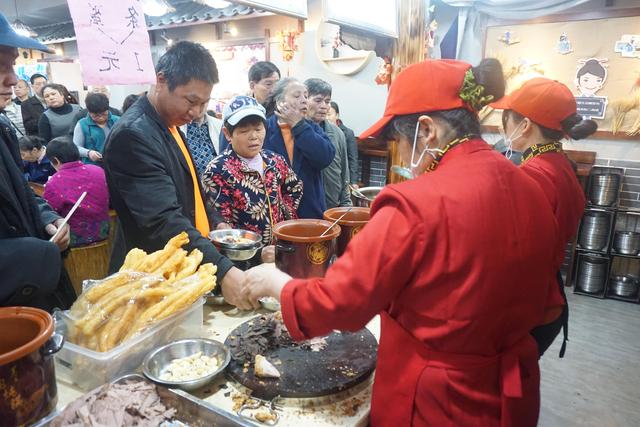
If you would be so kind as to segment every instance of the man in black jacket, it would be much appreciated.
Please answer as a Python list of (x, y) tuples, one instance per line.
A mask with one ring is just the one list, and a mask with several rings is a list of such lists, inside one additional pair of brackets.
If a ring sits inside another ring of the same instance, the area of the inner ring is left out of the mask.
[(30, 79), (34, 95), (32, 96), (22, 103), (21, 107), (24, 127), (27, 135), (38, 135), (38, 124), (41, 116), (46, 108), (46, 106), (42, 94), (43, 86), (47, 83), (47, 79), (44, 75), (36, 73), (31, 76)]
[[(36, 197), (24, 179), (20, 168), (21, 160), (16, 135), (4, 117), (0, 114), (0, 306), (24, 305), (42, 308), (49, 311), (55, 308), (68, 308), (76, 297), (62, 265), (61, 252), (66, 249), (69, 243), (69, 228), (66, 224), (53, 242), (48, 241), (63, 221), (41, 198)], [(35, 41), (17, 34), (11, 29), (5, 17), (0, 12), (0, 106), (4, 104), (12, 95), (11, 87), (17, 83), (17, 77), (13, 69), (14, 60), (18, 55), (17, 47), (50, 51), (47, 47)]]
[[(176, 128), (199, 117), (208, 104), (213, 85), (218, 82), (218, 72), (213, 58), (201, 45), (189, 42), (179, 42), (173, 46), (160, 58), (156, 67), (157, 82), (146, 95), (141, 97), (114, 126), (107, 139), (104, 155), (104, 165), (112, 203), (117, 213), (122, 229), (121, 237), (125, 240), (124, 250), (128, 251), (135, 247), (151, 252), (162, 248), (168, 240), (183, 231), (188, 233), (190, 242), (186, 250), (199, 249), (204, 255), (203, 263), (211, 262), (217, 265), (217, 279), (226, 301), (244, 309), (253, 308), (247, 297), (241, 291), (246, 277), (230, 260), (221, 255), (206, 237), (207, 232), (223, 222), (221, 215), (207, 210), (203, 198), (204, 194), (191, 157), (185, 145), (185, 136)], [(121, 265), (125, 253), (112, 253), (112, 268)]]

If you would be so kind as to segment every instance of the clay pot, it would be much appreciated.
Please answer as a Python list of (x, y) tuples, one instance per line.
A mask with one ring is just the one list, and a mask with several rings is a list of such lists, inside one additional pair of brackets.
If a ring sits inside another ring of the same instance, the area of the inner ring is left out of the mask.
[[(53, 319), (46, 311), (28, 307), (8, 307), (0, 309), (0, 368), (0, 425), (28, 425), (44, 417), (55, 408), (57, 401), (57, 391), (54, 367), (53, 354), (62, 349), (63, 337), (54, 333)], [(13, 399), (5, 399), (1, 396), (13, 396)]]
[(296, 278), (323, 277), (326, 271), (336, 257), (336, 238), (340, 235), (341, 227), (335, 224), (325, 236), (319, 237), (332, 223), (328, 221), (313, 219), (286, 220), (275, 225), (273, 230), (275, 237), (276, 266), (283, 271)]
[[(337, 256), (341, 256), (345, 251), (347, 246), (350, 241), (366, 224), (370, 218), (370, 209), (367, 207), (353, 207), (343, 218), (338, 221), (338, 224), (341, 228), (341, 233), (337, 240)], [(349, 208), (347, 207), (335, 207), (324, 212), (324, 219), (333, 222), (342, 216)]]

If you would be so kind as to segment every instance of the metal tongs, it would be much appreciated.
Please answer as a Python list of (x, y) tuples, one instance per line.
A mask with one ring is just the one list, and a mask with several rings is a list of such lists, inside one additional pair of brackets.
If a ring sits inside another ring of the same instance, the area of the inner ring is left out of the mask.
[[(275, 403), (281, 396), (277, 396), (269, 401), (254, 397), (250, 397), (248, 402), (243, 404), (237, 412), (237, 415), (248, 420), (270, 426), (275, 426), (280, 421), (280, 415), (278, 411), (282, 411), (284, 409)], [(265, 422), (257, 420), (254, 415), (250, 414), (246, 415), (247, 412), (261, 409), (262, 408), (266, 409), (267, 412), (275, 418), (275, 420), (270, 420)]]

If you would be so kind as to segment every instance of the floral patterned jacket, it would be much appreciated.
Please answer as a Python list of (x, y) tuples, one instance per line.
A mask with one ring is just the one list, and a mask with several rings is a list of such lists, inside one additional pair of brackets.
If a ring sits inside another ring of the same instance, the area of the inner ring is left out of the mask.
[(268, 150), (261, 151), (264, 167), (264, 176), (253, 170), (229, 147), (224, 153), (216, 157), (208, 166), (201, 178), (206, 197), (206, 203), (219, 212), (232, 227), (257, 232), (263, 236), (263, 242), (266, 246), (272, 242), (272, 225), (285, 220), (298, 218), (297, 209), (302, 198), (303, 184), (282, 156)]

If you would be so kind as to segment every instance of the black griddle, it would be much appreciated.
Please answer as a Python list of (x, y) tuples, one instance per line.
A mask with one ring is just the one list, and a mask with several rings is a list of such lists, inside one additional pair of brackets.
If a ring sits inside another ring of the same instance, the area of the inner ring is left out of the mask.
[[(273, 348), (266, 351), (263, 355), (280, 371), (281, 377), (277, 379), (255, 377), (253, 360), (246, 368), (241, 362), (232, 359), (226, 371), (229, 377), (253, 391), (252, 395), (261, 399), (270, 400), (277, 396), (292, 398), (309, 398), (330, 395), (346, 390), (366, 380), (375, 369), (378, 343), (370, 330), (364, 329), (357, 332), (331, 333), (327, 338), (327, 347), (318, 352), (295, 345)], [(249, 326), (247, 321), (232, 331), (224, 342), (228, 346), (239, 335), (246, 331)]]

